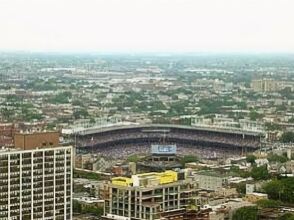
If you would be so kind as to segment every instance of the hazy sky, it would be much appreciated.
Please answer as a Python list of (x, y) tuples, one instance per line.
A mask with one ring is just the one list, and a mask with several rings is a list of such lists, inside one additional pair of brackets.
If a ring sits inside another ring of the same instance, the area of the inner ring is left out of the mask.
[(0, 0), (0, 49), (9, 50), (94, 51), (100, 52), (113, 51), (133, 52), (138, 51), (172, 51), (176, 52), (193, 51), (197, 52), (201, 51), (232, 52), (239, 51), (248, 52), (255, 51), (268, 52), (272, 51), (285, 52), (294, 52), (294, 0)]

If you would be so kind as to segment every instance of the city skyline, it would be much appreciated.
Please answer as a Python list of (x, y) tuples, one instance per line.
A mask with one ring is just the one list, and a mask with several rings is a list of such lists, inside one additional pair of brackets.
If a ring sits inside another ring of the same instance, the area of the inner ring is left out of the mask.
[(29, 0), (24, 2), (17, 0), (1, 0), (0, 5), (0, 26), (2, 34), (0, 44), (0, 50), (9, 51), (19, 50), (30, 51), (97, 52), (223, 52), (249, 52), (294, 52), (294, 30), (289, 28), (294, 20), (294, 16), (291, 12), (294, 2), (288, 0), (278, 1), (274, 0), (266, 1), (262, 0), (258, 1), (227, 0), (223, 1), (210, 0), (206, 1), (176, 0), (168, 1), (140, 0), (142, 1), (127, 0), (123, 1), (109, 0), (88, 1), (86, 5), (82, 0), (70, 1), (45, 0), (41, 2), (34, 0)]

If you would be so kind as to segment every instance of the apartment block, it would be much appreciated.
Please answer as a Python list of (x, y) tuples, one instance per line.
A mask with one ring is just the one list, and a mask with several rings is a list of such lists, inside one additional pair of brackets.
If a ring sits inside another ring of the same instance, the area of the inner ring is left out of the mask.
[(0, 220), (47, 220), (52, 219), (59, 220), (72, 219), (72, 177), (73, 173), (72, 166), (72, 146), (61, 147), (26, 150), (0, 150)]
[(252, 89), (256, 92), (274, 92), (278, 90), (278, 82), (272, 79), (259, 79), (257, 80), (253, 80), (251, 84)]
[(188, 178), (183, 178), (183, 176), (179, 176), (177, 172), (171, 171), (166, 171), (161, 173), (147, 173), (134, 175), (130, 178), (124, 177), (116, 177), (112, 179), (111, 183), (107, 184), (108, 196), (105, 203), (105, 214), (104, 219), (110, 219), (109, 216), (119, 216), (131, 219), (139, 219), (143, 220), (147, 219), (151, 220), (160, 219), (183, 219), (183, 216), (186, 209), (190, 204), (193, 199), (197, 198), (198, 190), (198, 186), (196, 182)]

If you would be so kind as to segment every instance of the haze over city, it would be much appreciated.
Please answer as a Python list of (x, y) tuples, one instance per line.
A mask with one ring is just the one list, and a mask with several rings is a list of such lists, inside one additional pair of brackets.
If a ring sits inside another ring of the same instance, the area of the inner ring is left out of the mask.
[(0, 0), (0, 23), (1, 33), (0, 50), (51, 51), (76, 52), (294, 52), (294, 16), (293, 12), (294, 4), (293, 0), (204, 0), (122, 0), (44, 0), (40, 1), (36, 0)]

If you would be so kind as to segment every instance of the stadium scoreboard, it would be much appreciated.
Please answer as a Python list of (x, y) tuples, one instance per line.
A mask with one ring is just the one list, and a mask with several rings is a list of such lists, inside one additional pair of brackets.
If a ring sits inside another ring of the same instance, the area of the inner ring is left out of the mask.
[(172, 155), (176, 154), (177, 149), (176, 145), (151, 145), (151, 154), (162, 155)]

